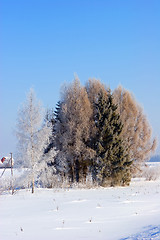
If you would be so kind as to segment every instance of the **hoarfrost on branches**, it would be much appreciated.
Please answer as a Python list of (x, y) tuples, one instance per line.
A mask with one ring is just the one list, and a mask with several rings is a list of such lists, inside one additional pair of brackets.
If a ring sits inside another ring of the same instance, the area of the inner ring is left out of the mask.
[(49, 124), (42, 125), (43, 115), (43, 109), (39, 101), (37, 100), (33, 89), (32, 88), (27, 96), (26, 101), (19, 110), (17, 124), (17, 129), (16, 134), (18, 141), (18, 155), (17, 153), (18, 161), (18, 165), (23, 168), (27, 168), (25, 175), (25, 179), (27, 179), (27, 184), (32, 187), (32, 194), (34, 191), (34, 186), (35, 182), (39, 177), (43, 175), (42, 172), (48, 170), (47, 161), (48, 156), (44, 154), (46, 148), (49, 142), (49, 138), (51, 134), (51, 128)]

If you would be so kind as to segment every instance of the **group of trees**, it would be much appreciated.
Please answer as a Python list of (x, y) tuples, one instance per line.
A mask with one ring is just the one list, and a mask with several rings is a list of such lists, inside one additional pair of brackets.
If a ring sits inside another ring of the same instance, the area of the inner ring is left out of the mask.
[(17, 129), (17, 135), (19, 140), (20, 166), (26, 166), (30, 171), (30, 181), (33, 193), (34, 189), (34, 184), (36, 180), (50, 187), (57, 178), (60, 181), (67, 181), (71, 184), (80, 182), (85, 183), (89, 177), (92, 182), (102, 186), (128, 185), (132, 176), (136, 174), (140, 169), (143, 162), (149, 158), (156, 146), (156, 140), (151, 138), (151, 128), (143, 111), (130, 92), (121, 87), (116, 88), (113, 92), (98, 80), (92, 79), (87, 82), (85, 86), (81, 86), (79, 79), (77, 77), (71, 84), (63, 87), (60, 101), (57, 104), (55, 111), (48, 110), (42, 125), (43, 118), (40, 113), (39, 104), (35, 101), (33, 91), (30, 91), (26, 104), (24, 105), (19, 114)]

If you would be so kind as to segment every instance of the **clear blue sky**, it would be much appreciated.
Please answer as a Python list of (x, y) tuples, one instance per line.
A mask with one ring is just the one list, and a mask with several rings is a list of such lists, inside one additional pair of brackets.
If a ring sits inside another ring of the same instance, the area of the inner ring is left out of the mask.
[(83, 84), (91, 77), (99, 78), (103, 82), (111, 87), (112, 90), (120, 84), (132, 92), (137, 100), (143, 107), (153, 129), (154, 136), (160, 137), (160, 0), (154, 0), (68, 0), (0, 0), (0, 112), (0, 157), (16, 151), (15, 144), (16, 140), (13, 134), (16, 121), (18, 108), (25, 99), (27, 93), (32, 86), (34, 88), (38, 98), (42, 101), (45, 107), (54, 107), (59, 98), (59, 94), (60, 88), (63, 83), (73, 81), (75, 71)]

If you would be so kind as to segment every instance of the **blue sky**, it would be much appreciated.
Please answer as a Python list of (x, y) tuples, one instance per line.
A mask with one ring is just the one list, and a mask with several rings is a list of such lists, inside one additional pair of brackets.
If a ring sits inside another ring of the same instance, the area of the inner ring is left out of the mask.
[[(38, 98), (42, 101), (45, 107), (54, 107), (59, 98), (60, 88), (64, 82), (68, 82), (72, 81), (74, 77), (74, 72), (78, 74), (82, 84), (92, 77), (98, 78), (113, 90), (120, 84), (132, 92), (139, 103), (144, 107), (144, 111), (148, 118), (153, 129), (153, 135), (160, 139), (160, 0), (112, 0), (44, 0), (0, 0), (0, 88), (1, 92), (0, 97), (0, 157), (16, 151), (16, 140), (13, 134), (17, 116), (17, 111), (21, 103), (25, 100), (26, 94), (32, 86), (34, 88)], [(160, 155), (160, 147), (156, 152)]]

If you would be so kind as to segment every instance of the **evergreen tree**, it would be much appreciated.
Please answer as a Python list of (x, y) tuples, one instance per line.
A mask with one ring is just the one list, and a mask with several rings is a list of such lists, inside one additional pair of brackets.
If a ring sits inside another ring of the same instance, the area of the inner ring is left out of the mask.
[(52, 133), (49, 139), (49, 143), (46, 149), (45, 150), (45, 154), (46, 154), (52, 150), (54, 146), (54, 133), (55, 119), (54, 110), (52, 109), (47, 109), (44, 121), (45, 123), (46, 124), (50, 126), (52, 130)]
[(66, 151), (62, 151), (64, 150), (65, 137), (66, 127), (66, 122), (64, 114), (62, 110), (63, 106), (63, 102), (62, 101), (58, 101), (58, 102), (56, 105), (56, 107), (54, 113), (55, 120), (54, 129), (54, 145), (57, 152), (57, 153), (54, 163), (55, 161), (55, 167), (57, 171), (61, 176), (65, 176), (65, 175), (68, 170), (68, 166), (66, 158)]
[(51, 127), (51, 134), (49, 138), (48, 144), (46, 148), (44, 153), (46, 160), (47, 167), (44, 170), (42, 175), (41, 173), (41, 179), (43, 175), (44, 177), (42, 178), (46, 180), (42, 182), (44, 183), (40, 185), (44, 185), (48, 187), (52, 187), (56, 184), (57, 180), (56, 178), (58, 173), (56, 165), (56, 157), (58, 152), (56, 151), (55, 146), (55, 113), (53, 109), (47, 109), (45, 117), (45, 124)]
[(102, 90), (99, 94), (98, 102), (95, 105), (96, 112), (95, 121), (96, 126), (97, 130), (97, 133), (95, 141), (95, 147), (97, 155), (97, 160), (94, 164), (94, 169), (99, 180), (101, 185), (111, 185), (111, 186), (128, 184), (130, 181), (130, 166), (132, 162), (130, 160), (122, 140), (121, 138), (121, 134), (123, 126), (120, 120), (120, 117), (116, 110), (117, 110), (117, 106), (113, 102), (113, 98), (109, 89), (108, 91), (107, 98)]

